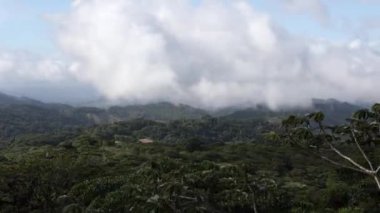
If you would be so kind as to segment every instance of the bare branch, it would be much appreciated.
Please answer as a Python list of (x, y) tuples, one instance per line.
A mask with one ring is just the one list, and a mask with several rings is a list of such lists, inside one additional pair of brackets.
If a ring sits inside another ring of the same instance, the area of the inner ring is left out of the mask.
[[(366, 174), (368, 174), (368, 172), (354, 167), (350, 166), (344, 164), (331, 159), (326, 156), (323, 155), (319, 152), (315, 152), (311, 151), (307, 152), (306, 148), (305, 148), (301, 146), (297, 143), (291, 138), (290, 138), (292, 141), (294, 146), (301, 150), (306, 154), (310, 154), (315, 155), (315, 156), (320, 158), (338, 167), (339, 167), (352, 170), (358, 172)], [(380, 172), (380, 168), (379, 166), (379, 170)]]
[(351, 129), (351, 133), (355, 143), (357, 147), (361, 153), (362, 155), (368, 163), (369, 166), (372, 171), (374, 171), (374, 168), (371, 161), (370, 161), (368, 157), (363, 150), (360, 145), (356, 136), (353, 129), (352, 131)]
[(342, 158), (349, 162), (353, 165), (357, 167), (359, 169), (363, 171), (364, 173), (371, 174), (374, 172), (370, 170), (369, 170), (353, 160), (353, 159), (347, 156), (342, 153), (330, 143), (329, 144), (330, 148)]
[(379, 190), (380, 190), (380, 182), (379, 178), (375, 175), (373, 177), (376, 183)]
[(354, 167), (348, 166), (346, 165), (333, 160), (325, 156), (321, 155), (319, 155), (322, 159), (338, 167), (340, 167), (352, 170), (358, 172), (365, 174), (369, 174), (367, 173), (366, 172), (361, 170)]
[(179, 194), (178, 198), (184, 199), (188, 200), (197, 201), (197, 198), (195, 198), (184, 196), (180, 196)]
[(380, 166), (374, 171), (375, 173), (376, 175), (380, 170)]
[(332, 150), (342, 158), (350, 163), (356, 167), (364, 173), (369, 174), (373, 174), (374, 171), (368, 169), (356, 162), (351, 158), (345, 155), (335, 147), (332, 143), (327, 140), (326, 139), (325, 135), (327, 135), (327, 134), (324, 127), (321, 122), (318, 122), (318, 124), (323, 135), (323, 138), (330, 147), (331, 151)]

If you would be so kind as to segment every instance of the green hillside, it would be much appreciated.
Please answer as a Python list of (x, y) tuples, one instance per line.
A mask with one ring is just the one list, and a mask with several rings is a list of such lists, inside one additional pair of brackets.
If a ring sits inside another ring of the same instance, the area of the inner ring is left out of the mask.
[[(60, 104), (49, 104), (6, 96), (0, 106), (0, 212), (71, 212), (239, 212), (337, 212), (341, 213), (380, 212), (380, 193), (376, 186), (379, 170), (374, 162), (380, 162), (379, 133), (380, 105), (374, 105), (372, 109), (355, 111), (356, 106), (331, 100), (325, 101), (315, 101), (313, 108), (276, 112), (263, 107), (232, 112), (228, 110), (213, 117), (206, 112), (189, 106), (166, 103), (105, 108), (89, 107), (76, 107)], [(341, 126), (323, 126), (322, 121), (328, 124), (335, 123)], [(306, 114), (312, 110), (326, 112)], [(291, 114), (297, 115), (282, 120)]]

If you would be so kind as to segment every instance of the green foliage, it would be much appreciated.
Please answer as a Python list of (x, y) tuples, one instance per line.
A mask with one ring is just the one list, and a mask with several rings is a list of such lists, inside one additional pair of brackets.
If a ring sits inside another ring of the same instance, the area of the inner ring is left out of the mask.
[[(37, 147), (27, 150), (22, 147), (13, 146), (1, 152), (8, 159), (0, 163), (0, 208), (7, 212), (26, 212), (35, 211), (44, 212), (55, 211), (78, 212), (84, 210), (91, 212), (125, 212), (176, 211), (201, 212), (252, 212), (254, 205), (261, 212), (301, 212), (318, 211), (347, 208), (378, 209), (379, 194), (369, 191), (366, 187), (371, 185), (364, 176), (355, 177), (355, 180), (347, 179), (344, 173), (337, 172), (314, 158), (298, 155), (291, 147), (266, 144), (212, 145), (200, 151), (189, 152), (185, 145), (172, 145), (158, 144), (148, 145), (131, 143), (121, 147), (109, 146), (88, 146), (66, 149), (60, 146), (52, 147)], [(176, 153), (174, 158), (169, 157), (168, 153)], [(18, 153), (21, 148), (23, 153), (21, 158)], [(50, 157), (45, 156), (48, 151)]]
[[(373, 180), (374, 184), (371, 191), (377, 190), (377, 195), (380, 190), (380, 168), (379, 159), (377, 155), (380, 138), (380, 105), (376, 104), (370, 109), (362, 109), (355, 112), (347, 123), (334, 126), (327, 126), (323, 124), (324, 118), (324, 114), (320, 112), (309, 114), (305, 116), (291, 116), (282, 122), (284, 130), (280, 138), (285, 142), (297, 148), (303, 153), (314, 155), (339, 168), (356, 173), (357, 172), (364, 176)], [(327, 181), (327, 189), (323, 193), (324, 201), (319, 200), (321, 206), (330, 206), (337, 209), (357, 202), (357, 198), (352, 196), (351, 186), (337, 180), (331, 181)], [(375, 209), (378, 208), (377, 204), (372, 204)], [(358, 191), (363, 190), (362, 186)], [(370, 209), (367, 205), (365, 209)]]
[(338, 213), (363, 213), (366, 212), (362, 209), (358, 208), (341, 208), (343, 209), (339, 209)]
[[(350, 153), (350, 157), (365, 165), (365, 161), (357, 150), (353, 138), (349, 136), (353, 126), (357, 137), (370, 159), (379, 160), (380, 150), (377, 144), (378, 132), (379, 106), (375, 105), (371, 110), (366, 110), (356, 113), (347, 125), (325, 127), (324, 132), (316, 131), (326, 119), (322, 113), (315, 113), (304, 116), (292, 116), (283, 122), (284, 132), (279, 131), (279, 127), (272, 123), (256, 120), (237, 121), (206, 116), (195, 120), (178, 120), (167, 122), (150, 121), (141, 119), (80, 129), (55, 129), (55, 133), (39, 133), (31, 128), (32, 134), (18, 135), (11, 144), (0, 149), (0, 212), (196, 212), (254, 212), (254, 208), (259, 212), (380, 212), (380, 194), (373, 186), (373, 180), (364, 174), (354, 173), (347, 169), (333, 167), (312, 155), (310, 151), (325, 152), (330, 142), (344, 153)], [(151, 138), (156, 142), (152, 144), (140, 144), (136, 141), (142, 138)], [(96, 109), (82, 109), (86, 112), (97, 113)], [(326, 156), (336, 159), (330, 151)], [(306, 148), (307, 152), (299, 152), (300, 148)]]

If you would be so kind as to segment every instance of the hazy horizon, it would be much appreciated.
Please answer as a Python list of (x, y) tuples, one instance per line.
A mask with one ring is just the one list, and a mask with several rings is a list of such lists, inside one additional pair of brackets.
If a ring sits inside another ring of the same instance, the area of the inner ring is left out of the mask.
[(82, 103), (103, 98), (112, 102), (144, 103), (165, 102), (180, 103), (207, 109), (264, 104), (274, 109), (283, 107), (306, 106), (314, 99), (335, 99), (352, 103), (365, 102), (375, 102), (380, 100), (380, 12), (380, 1), (371, 0), (328, 1), (324, 0), (286, 0), (282, 1), (268, 0), (141, 0), (137, 1), (129, 0), (0, 0), (0, 91), (11, 95), (24, 96), (47, 102)]

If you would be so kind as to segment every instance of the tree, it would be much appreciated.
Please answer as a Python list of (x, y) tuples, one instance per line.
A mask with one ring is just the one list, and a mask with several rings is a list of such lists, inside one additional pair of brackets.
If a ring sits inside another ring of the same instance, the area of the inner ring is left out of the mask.
[[(321, 112), (312, 113), (304, 116), (291, 116), (285, 119), (282, 124), (285, 131), (278, 137), (273, 134), (269, 134), (272, 138), (276, 138), (292, 145), (309, 154), (312, 154), (320, 157), (327, 162), (335, 166), (361, 173), (373, 179), (376, 184), (380, 192), (380, 178), (379, 174), (380, 168), (380, 164), (375, 164), (375, 149), (380, 143), (380, 104), (374, 104), (371, 109), (363, 109), (356, 112), (353, 115), (345, 124), (336, 126), (328, 126), (323, 123), (325, 115)], [(359, 159), (354, 153), (346, 154), (344, 150), (354, 150), (360, 155)]]

